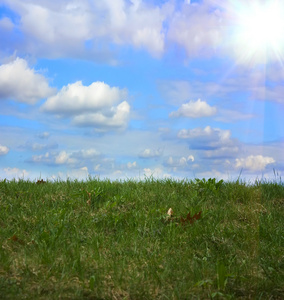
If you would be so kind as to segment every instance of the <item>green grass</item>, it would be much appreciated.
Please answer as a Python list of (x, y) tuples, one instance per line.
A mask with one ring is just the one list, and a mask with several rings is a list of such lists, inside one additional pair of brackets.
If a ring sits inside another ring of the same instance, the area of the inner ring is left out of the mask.
[[(284, 207), (284, 185), (280, 182), (259, 182), (248, 184), (240, 181), (227, 183), (213, 179), (188, 181), (156, 180), (149, 178), (144, 181), (136, 182), (132, 181), (114, 182), (91, 179), (85, 182), (76, 181), (37, 183), (22, 180), (16, 181), (0, 180), (0, 299), (190, 299), (284, 299), (284, 245), (283, 241)], [(189, 211), (192, 215), (201, 211), (201, 219), (181, 226), (179, 216), (186, 217)], [(174, 215), (171, 219), (167, 214), (169, 208), (173, 209)]]

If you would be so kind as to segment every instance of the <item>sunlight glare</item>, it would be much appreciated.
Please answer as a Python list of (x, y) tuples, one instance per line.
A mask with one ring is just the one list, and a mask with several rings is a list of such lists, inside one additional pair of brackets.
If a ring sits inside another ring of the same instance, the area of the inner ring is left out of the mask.
[(238, 55), (241, 59), (252, 60), (257, 63), (265, 63), (269, 60), (273, 60), (277, 59), (283, 62), (284, 38), (284, 12), (283, 5), (281, 7), (278, 1), (268, 1), (266, 4), (254, 3), (248, 7), (243, 7), (238, 13), (238, 18), (236, 30), (235, 41), (237, 43)]

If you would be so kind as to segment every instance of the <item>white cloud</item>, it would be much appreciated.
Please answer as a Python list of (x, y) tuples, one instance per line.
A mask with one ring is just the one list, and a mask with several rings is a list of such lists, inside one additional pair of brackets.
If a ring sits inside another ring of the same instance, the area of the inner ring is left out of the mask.
[[(87, 7), (83, 0), (81, 4), (77, 1), (77, 4), (67, 4), (65, 5), (59, 1), (58, 6), (52, 4), (50, 5), (34, 1), (25, 4), (25, 11), (22, 10), (22, 21), (23, 31), (43, 42), (50, 44), (58, 42), (67, 42), (90, 38), (91, 34), (89, 26), (89, 15), (87, 11)], [(37, 23), (37, 27), (33, 25)]]
[(9, 179), (20, 178), (27, 178), (29, 174), (29, 172), (28, 172), (24, 169), (22, 170), (17, 168), (13, 168), (7, 167), (9, 168), (4, 168), (4, 174), (5, 178)]
[(185, 49), (188, 56), (196, 56), (202, 54), (208, 55), (209, 54), (213, 54), (217, 49), (221, 43), (224, 35), (223, 31), (224, 25), (222, 22), (222, 14), (220, 10), (216, 9), (204, 2), (200, 4), (195, 3), (189, 4), (191, 5), (186, 4), (182, 6), (180, 11), (176, 11), (170, 21), (168, 35), (169, 41), (179, 44)]
[(132, 169), (137, 167), (137, 163), (135, 160), (133, 163), (129, 162), (127, 163), (127, 167), (128, 169)]
[(46, 154), (40, 155), (33, 155), (32, 158), (32, 162), (39, 163), (46, 162), (44, 163), (49, 163), (51, 159), (50, 153), (48, 152), (44, 153)]
[(70, 164), (74, 164), (78, 162), (76, 158), (70, 157), (72, 156), (72, 152), (70, 153), (65, 152), (67, 151), (61, 151), (58, 153), (54, 153), (46, 152), (45, 154), (41, 155), (33, 155), (31, 161), (35, 163), (55, 164), (57, 165)]
[[(161, 57), (167, 47), (171, 48), (171, 44), (178, 45), (185, 49), (187, 56), (215, 54), (221, 51), (225, 51), (231, 55), (239, 46), (232, 42), (232, 29), (234, 25), (237, 9), (231, 4), (224, 1), (210, 1), (192, 2), (188, 0), (182, 1), (173, 1), (111, 0), (90, 1), (84, 0), (65, 1), (61, 0), (56, 1), (36, 0), (23, 1), (19, 0), (4, 0), (19, 17), (21, 21), (14, 25), (8, 17), (0, 20), (1, 27), (9, 29), (16, 28), (15, 32), (21, 32), (25, 37), (16, 47), (24, 52), (43, 57), (56, 57), (73, 56), (115, 62), (115, 59), (111, 58), (113, 45), (129, 45), (135, 48), (144, 49), (156, 57)], [(10, 39), (11, 49), (14, 45), (13, 35)]]
[(9, 152), (9, 148), (0, 144), (0, 155), (5, 155)]
[(91, 148), (89, 149), (85, 149), (77, 151), (67, 151), (63, 150), (59, 152), (46, 152), (45, 154), (39, 155), (33, 155), (31, 161), (31, 162), (36, 163), (42, 163), (50, 165), (75, 165), (79, 167), (86, 165), (91, 165), (95, 162), (96, 162), (100, 161), (101, 157), (101, 153), (95, 149)]
[(240, 149), (237, 145), (233, 145), (229, 146), (221, 146), (220, 148), (212, 150), (208, 150), (204, 151), (204, 154), (206, 158), (222, 158), (222, 159), (234, 157), (239, 153)]
[(140, 158), (154, 158), (159, 157), (163, 154), (163, 150), (161, 149), (157, 149), (155, 150), (147, 148), (143, 150), (139, 155)]
[(275, 163), (275, 161), (273, 157), (264, 156), (260, 155), (251, 155), (245, 158), (237, 158), (236, 160), (235, 167), (238, 168), (242, 168), (247, 169), (251, 171), (264, 171), (267, 165)]
[(188, 103), (182, 104), (182, 105), (177, 111), (170, 113), (170, 117), (180, 117), (195, 118), (206, 117), (214, 115), (217, 111), (216, 107), (212, 107), (206, 103), (206, 102), (199, 99), (196, 101), (189, 101)]
[(97, 131), (105, 131), (113, 129), (124, 129), (127, 125), (129, 117), (130, 109), (129, 105), (125, 100), (117, 106), (109, 108), (109, 111), (105, 114), (103, 111), (95, 113), (88, 113), (82, 114), (73, 118), (73, 124), (80, 126), (87, 126), (96, 128)]
[(116, 87), (111, 87), (103, 82), (94, 82), (88, 86), (84, 86), (80, 80), (76, 82), (63, 87), (56, 95), (49, 98), (47, 100), (42, 106), (42, 110), (48, 112), (65, 115), (71, 114), (70, 115), (92, 111), (92, 112), (101, 110), (114, 104), (127, 97), (127, 92), (125, 89), (123, 91)]
[(92, 159), (96, 158), (101, 155), (101, 153), (95, 149), (89, 149), (85, 150), (82, 150), (73, 152), (71, 155), (73, 157), (79, 160), (88, 159)]
[(67, 173), (67, 176), (65, 177), (72, 179), (82, 180), (86, 180), (88, 177), (89, 176), (89, 172), (87, 167), (83, 167), (81, 168), (69, 170)]
[(68, 54), (75, 55), (84, 53), (84, 42), (91, 41), (96, 50), (107, 42), (118, 44), (130, 44), (135, 47), (145, 49), (155, 56), (159, 56), (163, 53), (165, 45), (165, 35), (163, 24), (167, 17), (173, 10), (173, 5), (169, 3), (160, 6), (149, 5), (146, 1), (134, 0), (130, 1), (118, 0), (114, 1), (110, 0), (92, 1), (93, 2), (76, 0), (71, 3), (67, 1), (55, 1), (33, 0), (24, 3), (20, 0), (7, 0), (10, 6), (15, 12), (21, 16), (21, 22), (17, 29), (23, 32), (28, 38), (23, 47), (30, 51), (47, 55), (48, 56), (60, 56)]
[(24, 42), (17, 47), (22, 47), (24, 51), (34, 54), (38, 54), (40, 53), (49, 57), (60, 56), (64, 54), (78, 53), (79, 49), (83, 49), (83, 42), (91, 38), (92, 34), (92, 21), (91, 14), (89, 11), (89, 4), (85, 1), (73, 1), (73, 3), (62, 1), (46, 1), (44, 0), (24, 2), (20, 0), (6, 0), (11, 9), (17, 13), (20, 17), (21, 21), (17, 26), (18, 31), (22, 32), (26, 38), (22, 41)]
[(64, 117), (70, 116), (74, 124), (78, 126), (90, 126), (95, 128), (99, 131), (104, 131), (110, 129), (115, 129), (126, 128), (130, 111), (130, 107), (127, 101), (123, 100), (127, 98), (127, 90), (115, 87), (111, 87), (103, 82), (94, 82), (88, 86), (84, 86), (81, 81), (80, 81), (64, 86), (58, 94), (47, 99), (41, 108), (42, 111), (52, 113)]
[(109, 0), (105, 0), (105, 5), (107, 6), (109, 21), (108, 33), (113, 41), (119, 44), (127, 43), (126, 44), (131, 43), (134, 47), (147, 49), (153, 56), (159, 56), (163, 53), (165, 44), (165, 31), (163, 27), (163, 23), (169, 14), (171, 14), (173, 7), (170, 3), (167, 3), (161, 7), (148, 5), (145, 1), (138, 0), (132, 1), (129, 4), (125, 1), (116, 1), (116, 2)]
[(58, 164), (70, 164), (75, 163), (75, 160), (70, 158), (70, 154), (66, 154), (68, 153), (65, 151), (61, 151), (55, 158), (55, 163)]
[(169, 167), (173, 168), (174, 171), (177, 171), (177, 169), (184, 168), (188, 166), (190, 164), (195, 160), (193, 155), (189, 155), (188, 157), (184, 157), (184, 156), (179, 158), (177, 157), (174, 158), (171, 156), (170, 155), (166, 161), (165, 165)]
[(29, 104), (34, 104), (40, 99), (48, 97), (54, 93), (54, 89), (50, 88), (46, 79), (43, 75), (37, 73), (34, 69), (30, 69), (25, 59), (17, 58), (15, 60), (6, 64), (2, 64), (0, 67), (0, 99), (12, 99), (12, 100)]
[(203, 129), (201, 128), (187, 129), (189, 130), (183, 129), (178, 132), (178, 138), (182, 139), (186, 139), (190, 141), (190, 148), (195, 149), (212, 150), (221, 147), (230, 146), (234, 143), (231, 139), (231, 134), (230, 130), (224, 130), (217, 128), (212, 128), (208, 126)]
[(170, 176), (169, 174), (165, 173), (164, 172), (162, 168), (160, 167), (157, 167), (153, 168), (145, 168), (143, 169), (144, 173), (145, 176), (148, 177), (148, 178), (153, 176), (153, 178), (169, 178)]

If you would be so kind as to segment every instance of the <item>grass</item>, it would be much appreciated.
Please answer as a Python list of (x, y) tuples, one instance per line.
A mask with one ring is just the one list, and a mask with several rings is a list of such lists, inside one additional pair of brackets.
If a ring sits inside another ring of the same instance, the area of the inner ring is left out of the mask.
[[(170, 299), (284, 299), (284, 245), (283, 241), (284, 205), (284, 185), (280, 182), (258, 182), (251, 184), (240, 182), (222, 182), (215, 179), (187, 181), (159, 180), (149, 178), (144, 181), (136, 182), (132, 181), (114, 182), (91, 179), (84, 182), (74, 181), (40, 182), (0, 180), (0, 299)], [(200, 220), (183, 225), (179, 222), (181, 215), (184, 219), (189, 212), (193, 215), (202, 211)], [(169, 208), (175, 213), (172, 217), (166, 215)]]

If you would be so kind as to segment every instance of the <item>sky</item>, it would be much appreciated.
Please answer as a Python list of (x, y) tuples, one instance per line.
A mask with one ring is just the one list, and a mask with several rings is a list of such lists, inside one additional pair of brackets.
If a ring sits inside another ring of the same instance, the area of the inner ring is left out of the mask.
[(284, 5), (283, 0), (238, 0), (75, 0), (0, 0), (0, 179), (56, 180), (97, 178), (115, 180), (142, 180), (149, 177), (178, 179), (213, 178), (231, 180), (279, 179), (284, 172)]

